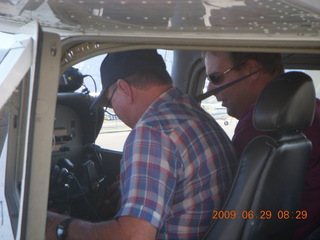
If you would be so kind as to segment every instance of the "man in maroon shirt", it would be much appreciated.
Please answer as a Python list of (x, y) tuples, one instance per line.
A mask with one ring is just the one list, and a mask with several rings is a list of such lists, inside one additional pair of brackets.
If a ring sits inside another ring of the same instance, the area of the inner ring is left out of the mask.
[[(259, 135), (266, 134), (254, 128), (252, 120), (254, 105), (264, 87), (274, 78), (284, 72), (281, 54), (269, 53), (251, 53), (221, 52), (211, 51), (205, 53), (204, 60), (207, 74), (210, 81), (208, 90), (220, 87), (241, 78), (242, 80), (216, 93), (217, 100), (222, 102), (222, 106), (226, 107), (229, 115), (238, 119), (239, 121), (235, 129), (234, 135), (232, 140), (239, 157), (250, 140)], [(313, 147), (312, 158), (308, 166), (303, 194), (301, 210), (306, 210), (308, 213), (308, 218), (304, 220), (300, 220), (298, 224), (294, 239), (298, 240), (303, 239), (307, 236), (315, 229), (320, 226), (320, 206), (319, 202), (320, 198), (320, 102), (317, 98), (315, 116), (311, 127), (303, 132), (312, 143)]]

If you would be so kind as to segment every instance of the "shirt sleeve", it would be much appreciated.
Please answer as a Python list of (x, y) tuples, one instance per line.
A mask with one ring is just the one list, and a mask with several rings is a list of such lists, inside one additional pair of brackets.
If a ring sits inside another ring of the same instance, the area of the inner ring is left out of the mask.
[(121, 166), (121, 172), (120, 185), (122, 197), (122, 206), (116, 217), (128, 215), (143, 219), (149, 222), (157, 228), (161, 227), (167, 215), (170, 214), (170, 206), (175, 192), (178, 161), (175, 152), (175, 145), (164, 133), (157, 130), (157, 129), (146, 126), (142, 126), (133, 129), (128, 138), (125, 145)]

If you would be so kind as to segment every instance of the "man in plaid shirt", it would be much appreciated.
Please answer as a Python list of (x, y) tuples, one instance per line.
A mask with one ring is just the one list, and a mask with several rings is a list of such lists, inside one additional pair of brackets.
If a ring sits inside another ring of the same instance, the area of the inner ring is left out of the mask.
[[(103, 86), (103, 90), (93, 106), (103, 105), (113, 108), (118, 117), (132, 129), (126, 141), (121, 162), (120, 184), (121, 198), (121, 207), (113, 220), (95, 224), (77, 220), (70, 224), (67, 239), (199, 239), (208, 228), (211, 221), (212, 211), (220, 208), (222, 199), (231, 185), (237, 164), (231, 142), (225, 133), (213, 118), (208, 114), (189, 96), (184, 94), (176, 88), (172, 87), (172, 81), (167, 71), (162, 57), (154, 50), (135, 50), (108, 54), (101, 66), (101, 79)], [(67, 217), (49, 215), (49, 219), (55, 226)]]

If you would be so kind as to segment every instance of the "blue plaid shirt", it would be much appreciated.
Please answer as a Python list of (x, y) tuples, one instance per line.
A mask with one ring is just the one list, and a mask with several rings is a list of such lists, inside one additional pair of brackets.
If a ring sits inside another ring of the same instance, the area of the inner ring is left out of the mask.
[(152, 103), (132, 130), (128, 137), (124, 146), (123, 156), (121, 163), (120, 185), (122, 197), (122, 206), (116, 217), (129, 215), (146, 220), (159, 229), (157, 239), (199, 239), (208, 228), (212, 217), (212, 211), (220, 208), (221, 199), (229, 188), (232, 182), (237, 163), (231, 143), (228, 137), (215, 120), (204, 111), (190, 96), (184, 95), (177, 89), (171, 88)]

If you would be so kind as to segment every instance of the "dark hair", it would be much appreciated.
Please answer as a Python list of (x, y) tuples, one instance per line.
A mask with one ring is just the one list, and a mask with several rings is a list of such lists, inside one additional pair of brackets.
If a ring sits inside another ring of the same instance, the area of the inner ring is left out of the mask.
[(147, 68), (139, 71), (129, 76), (124, 78), (129, 84), (137, 88), (142, 89), (146, 88), (152, 85), (163, 85), (170, 84), (172, 83), (172, 79), (168, 72), (164, 69), (160, 67), (159, 68), (155, 67), (151, 68)]
[(242, 67), (243, 63), (247, 60), (253, 59), (254, 60), (261, 64), (265, 72), (266, 72), (273, 75), (279, 75), (283, 73), (284, 72), (284, 68), (282, 62), (282, 57), (280, 53), (268, 53), (246, 52), (230, 52), (229, 55), (231, 61), (233, 65), (236, 70), (240, 70)]

